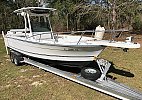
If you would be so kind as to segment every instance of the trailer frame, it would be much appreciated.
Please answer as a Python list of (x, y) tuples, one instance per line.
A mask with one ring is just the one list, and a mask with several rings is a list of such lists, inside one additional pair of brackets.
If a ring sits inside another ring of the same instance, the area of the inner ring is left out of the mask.
[(142, 93), (125, 85), (107, 77), (106, 76), (107, 71), (109, 70), (110, 64), (109, 62), (106, 62), (106, 60), (104, 60), (106, 63), (100, 62), (102, 61), (97, 61), (98, 65), (101, 66), (102, 66), (103, 63), (107, 67), (103, 69), (101, 77), (95, 81), (93, 81), (86, 79), (81, 76), (81, 74), (77, 74), (61, 70), (51, 66), (38, 62), (27, 57), (22, 57), (25, 59), (21, 62), (23, 63), (23, 62), (34, 66), (40, 69), (42, 69), (54, 74), (62, 77), (69, 80), (85, 86), (98, 91), (102, 93), (106, 94), (119, 99), (126, 100), (141, 100), (142, 98)]

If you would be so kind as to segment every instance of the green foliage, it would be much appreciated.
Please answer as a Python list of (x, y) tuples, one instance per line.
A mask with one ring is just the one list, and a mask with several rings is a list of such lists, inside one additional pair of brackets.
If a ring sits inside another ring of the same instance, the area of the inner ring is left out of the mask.
[(1, 5), (0, 6), (1, 9), (0, 10), (1, 14), (0, 12), (0, 31), (6, 31), (12, 28), (20, 28), (23, 23), (23, 20), (18, 16), (12, 12), (15, 10), (26, 6), (32, 6), (36, 5), (36, 0), (16, 0), (16, 2), (12, 2), (12, 0), (3, 0), (1, 1), (0, 2)]
[[(115, 26), (115, 29), (123, 28), (132, 25), (132, 22), (136, 22), (134, 20), (135, 16), (139, 14), (141, 12), (138, 12), (141, 7), (139, 3), (135, 0), (119, 0), (119, 1), (113, 0), (109, 0), (110, 5), (108, 6), (95, 5), (87, 4), (86, 2), (87, 0), (45, 0), (49, 2), (50, 1), (50, 3), (49, 7), (52, 7), (57, 9), (56, 15), (54, 16), (51, 15), (51, 21), (53, 28), (54, 31), (76, 30), (85, 30), (90, 29), (88, 30), (95, 29), (96, 26), (101, 25), (105, 27), (107, 29), (112, 29), (113, 26)], [(31, 6), (37, 6), (37, 0), (16, 0), (15, 4), (14, 2), (13, 4), (12, 0), (7, 1), (3, 0), (4, 1), (0, 1), (1, 5), (0, 6), (0, 12), (3, 12), (1, 13), (0, 14), (0, 31), (3, 30), (5, 31), (10, 29), (13, 28), (20, 28), (23, 24), (22, 19), (18, 17), (12, 13), (13, 11), (22, 7)], [(115, 22), (113, 22), (113, 10), (115, 10)], [(115, 8), (113, 8), (114, 6), (115, 5)]]
[[(50, 6), (57, 9), (57, 13), (56, 11), (57, 14), (55, 18), (55, 16), (51, 16), (54, 17), (52, 19), (52, 23), (54, 23), (54, 28), (57, 32), (58, 29), (59, 31), (68, 30), (69, 24), (69, 22), (71, 22), (69, 18), (70, 16), (71, 18), (73, 11), (74, 13), (75, 4), (75, 0), (71, 1), (73, 0), (62, 0), (64, 1), (60, 0), (56, 0), (50, 4)], [(57, 22), (59, 23), (56, 23)]]
[[(75, 0), (65, 0), (63, 1), (59, 0), (55, 0), (53, 4), (52, 2), (53, 7), (58, 9), (58, 20), (61, 20), (57, 22), (63, 23), (62, 24), (63, 27), (68, 27), (64, 29), (76, 30), (93, 29), (95, 29), (96, 26), (101, 25), (107, 28), (108, 29), (112, 29), (113, 25), (113, 18), (112, 20), (113, 14), (113, 9), (115, 10), (116, 17), (115, 20), (114, 25), (116, 30), (117, 29), (127, 27), (131, 25), (131, 21), (132, 23), (134, 18), (138, 13), (139, 5), (140, 5), (137, 1), (133, 0), (128, 0), (130, 1), (124, 0), (116, 1), (116, 0), (112, 0), (109, 1), (111, 5), (107, 7), (105, 7), (98, 5), (90, 5), (85, 3), (85, 0), (84, 0), (81, 2), (80, 3)], [(112, 7), (115, 5), (115, 7), (115, 8)], [(115, 3), (114, 5), (114, 1), (115, 1)]]
[(136, 15), (138, 15), (139, 4), (140, 5), (136, 0), (128, 0), (130, 1), (125, 0), (121, 0), (118, 2), (117, 3), (116, 9), (117, 7), (116, 11), (117, 15), (117, 24), (118, 28), (125, 27), (129, 26), (133, 21), (133, 19), (134, 19)]
[(135, 21), (132, 23), (133, 30), (138, 32), (142, 32), (142, 22), (140, 18), (141, 17), (137, 17), (133, 20)]

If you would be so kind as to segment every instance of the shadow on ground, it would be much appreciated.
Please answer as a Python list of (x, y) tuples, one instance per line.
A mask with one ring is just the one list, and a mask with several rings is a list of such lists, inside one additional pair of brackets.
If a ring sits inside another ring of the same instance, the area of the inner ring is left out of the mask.
[[(64, 71), (71, 72), (72, 73), (79, 74), (81, 71), (81, 66), (80, 68), (74, 67), (64, 66), (52, 64), (47, 63), (47, 61), (42, 61), (39, 59), (33, 59), (37, 61), (51, 66), (61, 70)], [(126, 71), (121, 69), (117, 69), (115, 64), (112, 63), (114, 62), (110, 62), (111, 64), (111, 66), (108, 72), (108, 73), (112, 73), (127, 77), (134, 77), (134, 74), (128, 71)], [(98, 64), (94, 61), (92, 62), (88, 65), (85, 67), (94, 67), (98, 69), (99, 69)], [(115, 80), (116, 78), (117, 80), (117, 78), (110, 75), (108, 75), (106, 76)]]
[[(114, 62), (111, 62), (111, 66), (108, 73), (114, 73), (122, 76), (129, 77), (134, 77), (134, 74), (128, 71), (123, 70), (121, 69), (117, 69), (113, 63)], [(108, 75), (108, 77), (113, 77), (109, 75)], [(116, 79), (115, 77), (114, 79)]]

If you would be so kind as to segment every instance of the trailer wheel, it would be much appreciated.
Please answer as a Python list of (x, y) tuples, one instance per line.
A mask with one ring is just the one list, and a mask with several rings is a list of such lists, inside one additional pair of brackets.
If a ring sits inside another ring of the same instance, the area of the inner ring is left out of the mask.
[(15, 51), (11, 50), (10, 53), (10, 58), (11, 62), (15, 64), (17, 66), (21, 65), (21, 61), (23, 61), (23, 59), (22, 54), (19, 53)]
[(81, 69), (81, 76), (85, 78), (86, 79), (88, 79), (94, 81), (98, 79), (101, 75), (101, 72), (97, 69), (89, 67), (85, 67)]
[(13, 64), (14, 62), (14, 55), (11, 51), (10, 53), (10, 60)]
[(16, 66), (19, 66), (20, 64), (20, 60), (18, 56), (14, 55), (13, 62)]

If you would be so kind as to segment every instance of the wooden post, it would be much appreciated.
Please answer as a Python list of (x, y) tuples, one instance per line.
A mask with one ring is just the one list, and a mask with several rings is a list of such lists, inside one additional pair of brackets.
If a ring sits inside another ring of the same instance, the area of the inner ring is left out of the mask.
[(2, 35), (4, 40), (5, 46), (5, 47), (7, 54), (9, 54), (7, 46), (7, 41), (5, 37), (4, 32), (2, 30)]

